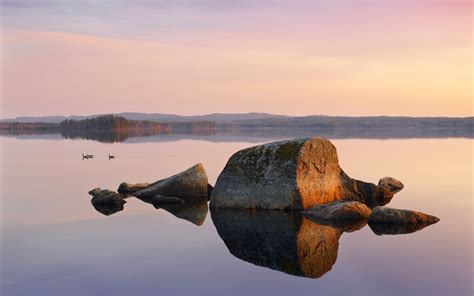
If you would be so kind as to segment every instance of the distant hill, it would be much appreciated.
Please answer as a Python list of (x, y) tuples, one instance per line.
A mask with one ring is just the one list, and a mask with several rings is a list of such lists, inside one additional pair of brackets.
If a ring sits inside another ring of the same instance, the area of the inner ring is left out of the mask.
[[(281, 118), (287, 118), (290, 116), (276, 115), (265, 113), (216, 113), (204, 115), (189, 116), (185, 116), (173, 114), (149, 113), (143, 113), (126, 112), (120, 113), (111, 114), (123, 117), (129, 120), (162, 122), (186, 122), (201, 121), (224, 122), (235, 122), (245, 120), (274, 119)], [(29, 117), (19, 117), (0, 120), (0, 122), (10, 122), (33, 123), (39, 122), (46, 123), (59, 123), (65, 120), (80, 120), (96, 118), (107, 114), (94, 114), (96, 115), (80, 116), (51, 116)]]
[(429, 137), (459, 137), (474, 138), (474, 117), (457, 118), (447, 117), (392, 117), (384, 116), (362, 117), (327, 116), (310, 116), (296, 117), (282, 116), (260, 113), (232, 114), (213, 114), (198, 116), (184, 116), (165, 114), (120, 113), (123, 115), (94, 115), (81, 117), (72, 116), (59, 122), (46, 122), (42, 120), (57, 120), (64, 117), (49, 117), (25, 118), (29, 121), (17, 122), (4, 121), (0, 123), (0, 135), (23, 135), (59, 133), (66, 138), (79, 138), (92, 139), (107, 142), (114, 142), (123, 141), (131, 137), (137, 137), (168, 134), (211, 135), (217, 134), (236, 135), (254, 135), (263, 136), (276, 135), (291, 138), (305, 136), (318, 136), (335, 138), (344, 137), (382, 138), (393, 137), (399, 138), (416, 137), (424, 138)]

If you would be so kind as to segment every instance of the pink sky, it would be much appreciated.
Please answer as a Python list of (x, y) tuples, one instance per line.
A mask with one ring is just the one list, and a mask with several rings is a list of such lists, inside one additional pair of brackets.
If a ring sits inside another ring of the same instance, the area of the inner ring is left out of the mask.
[(182, 114), (187, 115), (220, 112), (264, 112), (294, 115), (322, 114), (341, 115), (472, 116), (472, 2), (398, 1), (314, 1), (308, 2), (262, 1), (257, 3), (250, 1), (177, 1), (169, 5), (167, 1), (144, 2), (124, 1), (86, 1), (79, 4), (56, 0), (47, 2), (21, 1), (2, 1), (1, 92), (1, 117), (109, 113), (132, 111)]

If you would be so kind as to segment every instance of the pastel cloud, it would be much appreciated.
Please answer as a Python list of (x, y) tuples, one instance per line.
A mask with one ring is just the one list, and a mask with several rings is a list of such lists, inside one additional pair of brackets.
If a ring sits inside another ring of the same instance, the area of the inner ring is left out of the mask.
[[(466, 4), (457, 4), (444, 9), (430, 3), (409, 7), (394, 2), (386, 8), (378, 5), (344, 6), (341, 1), (331, 6), (325, 2), (317, 11), (283, 2), (265, 11), (249, 3), (228, 7), (207, 2), (205, 7), (183, 3), (172, 7), (164, 5), (147, 10), (126, 2), (108, 15), (121, 12), (123, 19), (102, 18), (88, 11), (63, 17), (52, 13), (65, 7), (7, 8), (14, 13), (7, 18), (2, 28), (2, 116), (140, 111), (192, 114), (200, 113), (260, 111), (291, 114), (336, 114), (359, 115), (381, 114), (394, 115), (472, 115), (472, 56), (470, 23), (471, 15), (465, 12)], [(50, 14), (58, 18), (45, 21)], [(31, 16), (31, 11), (38, 12), (38, 16)], [(30, 15), (34, 21), (25, 21)]]

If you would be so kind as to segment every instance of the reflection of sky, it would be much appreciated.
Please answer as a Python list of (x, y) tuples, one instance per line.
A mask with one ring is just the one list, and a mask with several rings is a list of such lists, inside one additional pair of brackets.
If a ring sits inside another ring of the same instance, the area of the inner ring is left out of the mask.
[(238, 112), (259, 111), (292, 114), (351, 114), (470, 115), (471, 109), (471, 2), (441, 3), (437, 1), (303, 1), (298, 3), (287, 1), (57, 1), (2, 1), (2, 49), (4, 82), (2, 116), (101, 113), (127, 111), (153, 111), (190, 114), (234, 111)]
[[(275, 293), (347, 294), (347, 292), (373, 295), (428, 294), (470, 294), (472, 273), (472, 140), (462, 139), (366, 140), (334, 140), (342, 168), (352, 177), (374, 182), (386, 175), (396, 177), (404, 182), (406, 188), (395, 196), (390, 206), (423, 211), (440, 217), (441, 221), (414, 234), (378, 237), (367, 227), (358, 232), (343, 234), (340, 240), (338, 259), (330, 272), (316, 280), (295, 277), (244, 262), (232, 256), (218, 236), (209, 215), (203, 226), (199, 227), (135, 199), (129, 199), (123, 211), (107, 217), (95, 212), (86, 191), (97, 186), (114, 189), (123, 181), (138, 182), (151, 181), (171, 175), (198, 162), (203, 162), (212, 185), (232, 152), (255, 144), (244, 143), (215, 143), (196, 140), (156, 143), (108, 144), (79, 140), (20, 140), (2, 137), (1, 195), (2, 199), (1, 224), (1, 275), (3, 292), (45, 293), (62, 295), (127, 293), (144, 294), (204, 292), (219, 294), (224, 292)], [(87, 152), (96, 155), (94, 160), (82, 161), (80, 155)], [(111, 162), (105, 158), (109, 152), (118, 158)]]

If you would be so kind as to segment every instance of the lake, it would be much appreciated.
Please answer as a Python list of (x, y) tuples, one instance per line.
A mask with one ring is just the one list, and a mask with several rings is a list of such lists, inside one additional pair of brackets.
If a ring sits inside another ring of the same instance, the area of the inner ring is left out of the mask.
[[(212, 185), (230, 157), (237, 150), (272, 140), (259, 137), (187, 137), (158, 136), (150, 138), (132, 138), (120, 143), (102, 143), (90, 140), (66, 139), (56, 135), (1, 137), (1, 247), (0, 294), (5, 295), (205, 295), (453, 295), (473, 295), (473, 140), (463, 138), (415, 139), (332, 139), (338, 150), (340, 165), (350, 177), (376, 183), (381, 177), (392, 176), (402, 181), (406, 187), (395, 196), (389, 206), (420, 211), (440, 217), (440, 222), (413, 233), (402, 235), (376, 235), (368, 225), (357, 231), (336, 233), (334, 229), (299, 218), (278, 214), (218, 217), (201, 207), (199, 222), (178, 218), (169, 211), (156, 208), (135, 198), (128, 198), (124, 210), (109, 216), (97, 212), (91, 205), (88, 191), (96, 187), (116, 190), (121, 182), (152, 182), (172, 175), (198, 163), (204, 164), (209, 180)], [(301, 235), (310, 244), (314, 230), (322, 236), (314, 238), (314, 243), (323, 243), (326, 251), (301, 263), (300, 244)], [(82, 160), (81, 153), (94, 154), (94, 159)], [(107, 160), (108, 153), (115, 155), (117, 159)], [(281, 258), (286, 262), (272, 262)], [(255, 237), (244, 237), (252, 232)]]

